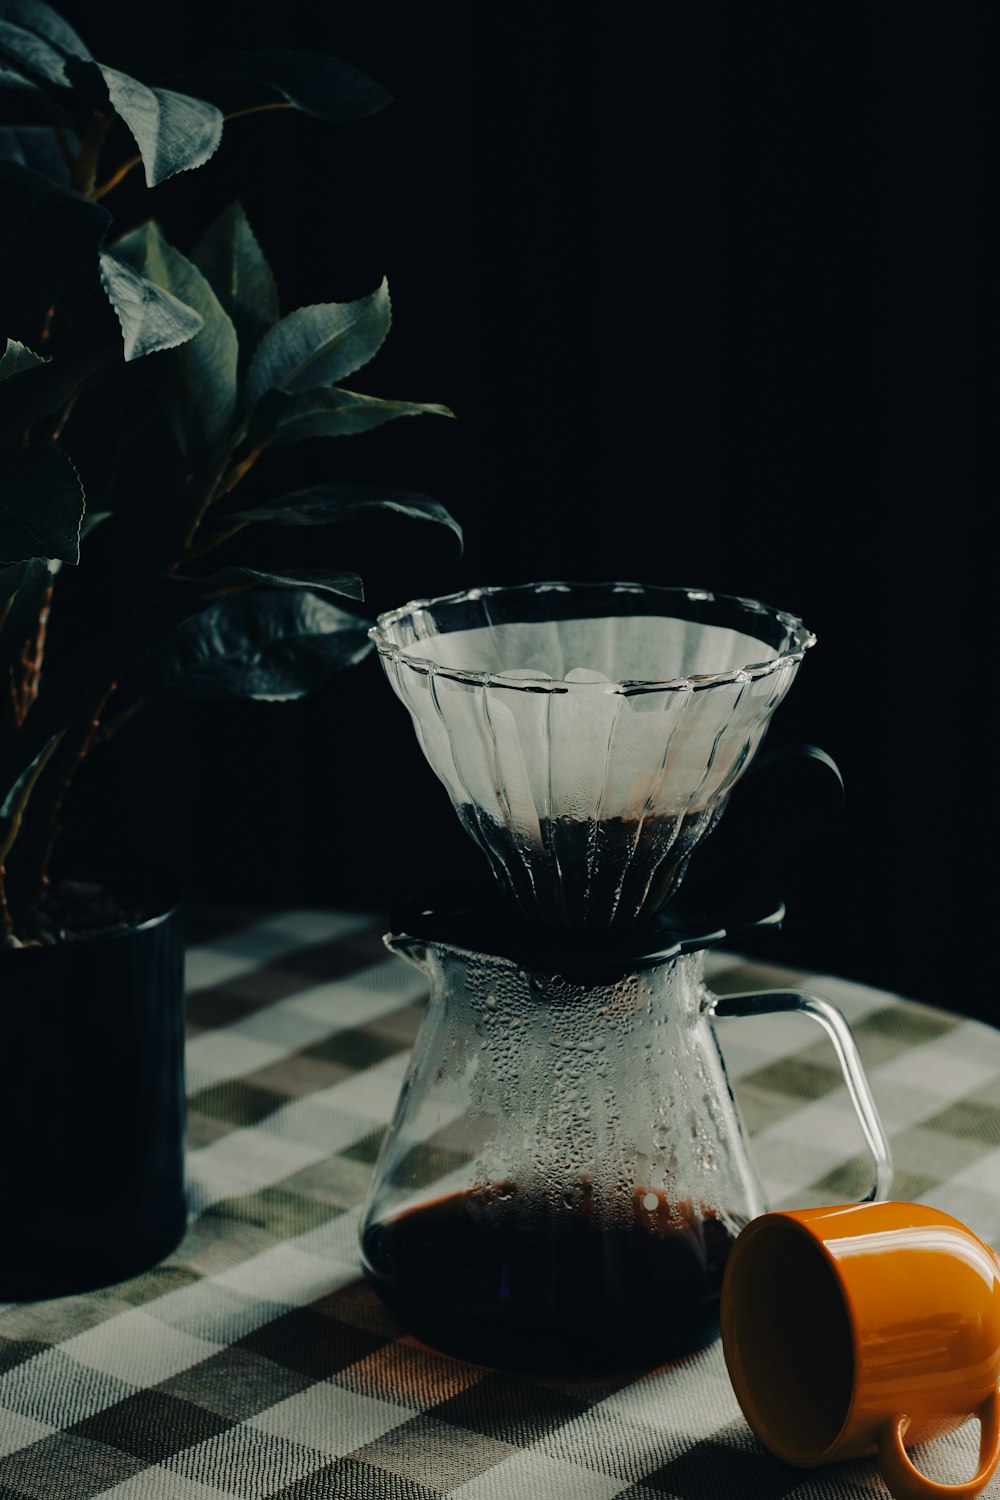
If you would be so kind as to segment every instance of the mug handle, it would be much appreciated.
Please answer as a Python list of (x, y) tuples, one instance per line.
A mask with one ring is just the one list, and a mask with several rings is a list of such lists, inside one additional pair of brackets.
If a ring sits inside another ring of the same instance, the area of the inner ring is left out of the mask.
[(846, 1085), (874, 1163), (873, 1186), (860, 1202), (880, 1200), (888, 1196), (892, 1179), (891, 1153), (885, 1130), (871, 1091), (854, 1036), (840, 1011), (824, 998), (802, 991), (764, 991), (743, 993), (710, 998), (709, 1013), (720, 1018), (743, 1017), (776, 1013), (798, 1012), (809, 1016), (820, 1024), (830, 1037), (843, 1073)]
[(879, 1439), (877, 1460), (879, 1472), (895, 1500), (968, 1500), (980, 1494), (990, 1480), (1000, 1460), (1000, 1397), (995, 1389), (977, 1413), (981, 1424), (979, 1466), (974, 1478), (954, 1485), (932, 1481), (916, 1469), (905, 1450), (903, 1439), (911, 1419), (904, 1414), (897, 1414), (886, 1424)]

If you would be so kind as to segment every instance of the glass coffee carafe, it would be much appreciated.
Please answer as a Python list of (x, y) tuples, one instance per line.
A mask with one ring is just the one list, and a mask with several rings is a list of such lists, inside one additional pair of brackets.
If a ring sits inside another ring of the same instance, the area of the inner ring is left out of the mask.
[(876, 1168), (870, 1197), (885, 1195), (890, 1175), (888, 1147), (851, 1034), (840, 1014), (822, 998), (794, 991), (714, 998), (702, 979), (707, 948), (781, 921), (781, 901), (745, 882), (740, 900), (685, 908), (676, 892), (688, 862), (714, 826), (813, 639), (797, 619), (751, 601), (633, 585), (557, 585), (487, 590), (416, 604), (382, 618), (373, 635), (394, 687), (410, 708), (423, 748), (497, 876), (497, 888), (413, 898), (397, 916), (386, 944), (428, 976), (431, 998), (394, 1117), (376, 1165), (360, 1236), (365, 1272), (408, 1328), (433, 1346), (490, 1364), (579, 1369), (659, 1362), (715, 1337), (720, 1280), (733, 1238), (765, 1205), (714, 1031), (713, 1018), (796, 1010), (816, 1018), (833, 1041)]

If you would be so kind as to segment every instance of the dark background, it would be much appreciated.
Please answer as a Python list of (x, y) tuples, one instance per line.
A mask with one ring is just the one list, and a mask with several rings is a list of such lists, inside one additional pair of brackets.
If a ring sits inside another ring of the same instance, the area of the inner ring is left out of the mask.
[[(389, 88), (397, 101), (375, 118), (340, 128), (283, 112), (231, 123), (215, 160), (148, 195), (131, 179), (116, 197), (124, 228), (153, 212), (183, 250), (231, 197), (239, 195), (275, 270), (285, 307), (362, 296), (388, 274), (396, 315), (388, 344), (354, 382), (366, 392), (450, 404), (459, 420), (408, 419), (365, 436), (287, 448), (248, 480), (247, 499), (333, 477), (417, 488), (443, 501), (466, 528), (466, 554), (456, 561), (443, 531), (397, 518), (307, 534), (311, 557), (356, 567), (366, 579), (368, 613), (473, 584), (618, 577), (745, 594), (801, 614), (819, 638), (771, 729), (770, 742), (813, 740), (837, 758), (849, 790), (845, 815), (790, 868), (778, 957), (991, 1018), (993, 1012), (996, 636), (994, 624), (998, 282), (995, 17), (985, 4), (929, 14), (802, 3), (716, 7), (571, 7), (544, 3), (241, 7), (177, 0), (147, 26), (133, 4), (67, 2), (60, 7), (102, 60), (156, 82), (186, 61), (241, 46), (290, 46), (335, 52)], [(301, 704), (156, 707), (87, 767), (92, 799), (77, 797), (74, 829), (112, 828), (174, 863), (194, 900), (386, 904), (401, 891), (481, 866), (421, 755), (405, 714), (372, 659)], [(275, 557), (302, 555), (303, 534), (274, 533)]]

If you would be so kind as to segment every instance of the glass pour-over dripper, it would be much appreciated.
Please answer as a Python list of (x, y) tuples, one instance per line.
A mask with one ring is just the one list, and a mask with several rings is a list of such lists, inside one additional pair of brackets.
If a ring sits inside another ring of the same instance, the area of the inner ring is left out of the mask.
[(570, 927), (617, 928), (654, 915), (678, 886), (691, 855), (719, 819), (733, 786), (745, 771), (814, 637), (797, 617), (757, 602), (703, 591), (632, 584), (537, 583), (505, 588), (484, 588), (408, 605), (381, 616), (371, 634), (393, 687), (409, 710), (427, 760), (448, 791), (462, 824), (484, 851), (500, 884), (529, 920)]

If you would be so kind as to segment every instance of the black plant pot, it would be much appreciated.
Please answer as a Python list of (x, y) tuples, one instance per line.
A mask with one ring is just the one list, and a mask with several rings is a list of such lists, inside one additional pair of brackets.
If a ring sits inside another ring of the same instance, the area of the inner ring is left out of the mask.
[(182, 913), (177, 892), (162, 880), (141, 877), (151, 917), (130, 929), (55, 946), (0, 951), (0, 1200), (4, 1220), (0, 1236), (0, 1300), (36, 1299), (81, 1291), (121, 1280), (149, 1268), (175, 1248), (185, 1232), (184, 1161), (184, 1002)]

